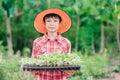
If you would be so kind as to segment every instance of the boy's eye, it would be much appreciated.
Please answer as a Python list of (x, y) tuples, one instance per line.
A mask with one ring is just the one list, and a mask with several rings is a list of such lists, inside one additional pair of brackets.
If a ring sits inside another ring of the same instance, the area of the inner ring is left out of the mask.
[(58, 22), (58, 20), (54, 20), (54, 22)]
[(50, 20), (46, 20), (46, 22), (50, 22)]

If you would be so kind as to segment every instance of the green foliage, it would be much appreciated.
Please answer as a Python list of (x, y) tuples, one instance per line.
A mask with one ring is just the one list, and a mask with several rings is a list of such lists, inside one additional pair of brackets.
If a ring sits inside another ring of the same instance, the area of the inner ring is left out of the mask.
[[(21, 68), (20, 69), (21, 65), (20, 66), (19, 61), (21, 58), (20, 54), (12, 55), (7, 55), (10, 53), (5, 50), (6, 47), (5, 47), (1, 45), (2, 41), (0, 41), (0, 80), (22, 80), (33, 79), (33, 76), (31, 75), (26, 74), (26, 77), (22, 76), (23, 74), (23, 72)], [(24, 51), (27, 52), (29, 51)]]
[[(4, 79), (1, 80), (8, 80), (11, 79), (11, 80), (15, 80), (15, 79), (13, 79), (15, 77), (11, 76), (11, 73), (16, 77), (16, 79), (19, 79), (20, 75), (19, 73), (18, 76), (15, 76), (17, 72), (18, 73), (19, 69), (20, 66), (17, 65), (17, 62), (15, 62), (16, 60), (8, 60), (4, 62), (4, 61), (1, 63), (0, 68), (2, 70), (1, 72), (2, 72), (2, 75), (4, 75), (2, 76)], [(7, 64), (6, 62), (8, 62)], [(9, 64), (8, 64), (9, 63)]]
[(25, 47), (22, 52), (23, 54), (23, 56), (31, 56), (31, 52), (29, 48)]
[(0, 59), (1, 59), (6, 56), (8, 55), (7, 49), (8, 48), (2, 45), (3, 41), (0, 41)]
[(120, 65), (117, 65), (114, 70), (114, 72), (120, 72)]
[[(96, 77), (101, 76), (106, 73), (105, 70), (105, 69), (107, 66), (108, 62), (106, 62), (106, 56), (96, 56), (93, 58), (94, 57), (89, 57), (91, 58), (87, 60), (87, 58), (84, 64), (83, 65), (83, 71), (85, 67), (85, 71), (82, 72), (85, 73), (90, 76), (94, 75)], [(102, 57), (102, 58), (101, 59), (101, 57)], [(86, 62), (87, 62), (87, 63), (86, 64)]]
[[(25, 77), (26, 79), (26, 80), (30, 78), (33, 79), (33, 78), (32, 74), (31, 76), (29, 75), (28, 77), (28, 74), (25, 75), (20, 67), (21, 65), (20, 66), (19, 61), (20, 57), (16, 55), (15, 57), (15, 55), (10, 58), (8, 59), (3, 59), (1, 63), (0, 64), (0, 80), (10, 80), (8, 79), (15, 80), (24, 80)], [(22, 76), (23, 74), (27, 77)]]
[(44, 65), (49, 66), (53, 66), (68, 65), (80, 65), (81, 61), (80, 57), (76, 54), (75, 53), (73, 54), (64, 54), (55, 53), (51, 54), (44, 54), (40, 56), (41, 57), (37, 59), (35, 58), (22, 58), (20, 61), (21, 64), (29, 64), (33, 65), (34, 64), (42, 66)]
[(63, 5), (70, 6), (74, 5), (76, 0), (62, 0), (64, 1), (63, 4)]
[(97, 78), (100, 77), (104, 77), (108, 74), (107, 70), (106, 70), (108, 66), (110, 63), (108, 53), (106, 51), (101, 55), (99, 55), (97, 54), (89, 56), (88, 53), (84, 53), (84, 55), (81, 54), (81, 52), (78, 53), (82, 59), (83, 61), (81, 65), (81, 69), (80, 72), (75, 73), (70, 79), (71, 80), (77, 79), (84, 80), (93, 79), (97, 77)]
[(4, 20), (4, 16), (3, 18), (4, 14), (3, 11), (4, 13), (4, 11), (2, 7), (0, 7), (0, 13), (1, 11), (0, 16), (0, 25), (2, 26)]

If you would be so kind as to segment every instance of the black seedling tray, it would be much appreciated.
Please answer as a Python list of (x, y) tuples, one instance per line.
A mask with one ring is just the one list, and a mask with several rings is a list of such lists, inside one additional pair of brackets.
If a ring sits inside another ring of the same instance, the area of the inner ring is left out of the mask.
[(27, 71), (32, 70), (32, 71), (35, 70), (80, 70), (80, 66), (67, 65), (65, 66), (46, 66), (32, 65), (24, 65), (23, 68), (24, 72), (26, 69)]

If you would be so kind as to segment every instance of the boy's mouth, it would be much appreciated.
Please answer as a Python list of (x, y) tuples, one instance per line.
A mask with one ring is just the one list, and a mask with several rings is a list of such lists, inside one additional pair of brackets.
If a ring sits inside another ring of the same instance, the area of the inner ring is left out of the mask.
[(55, 28), (55, 26), (50, 26), (47, 28)]

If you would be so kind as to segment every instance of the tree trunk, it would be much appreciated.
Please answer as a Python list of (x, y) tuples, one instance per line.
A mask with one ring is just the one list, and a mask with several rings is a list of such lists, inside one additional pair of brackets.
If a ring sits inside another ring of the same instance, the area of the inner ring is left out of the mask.
[(11, 55), (13, 52), (12, 39), (11, 31), (10, 22), (10, 18), (6, 16), (6, 24), (7, 34), (7, 38), (8, 50), (10, 53)]
[(91, 46), (91, 50), (92, 48), (91, 53), (94, 54), (95, 54), (95, 50), (94, 43), (94, 39), (92, 35)]
[(101, 24), (101, 40), (99, 53), (102, 53), (104, 49), (104, 26), (105, 25)]
[(120, 52), (120, 40), (119, 35), (120, 37), (119, 32), (119, 20), (117, 16), (116, 23), (116, 37), (118, 49), (118, 52)]
[(79, 51), (78, 50), (78, 34), (80, 22), (80, 16), (77, 17), (77, 23), (76, 30), (76, 34), (75, 47), (75, 52)]

